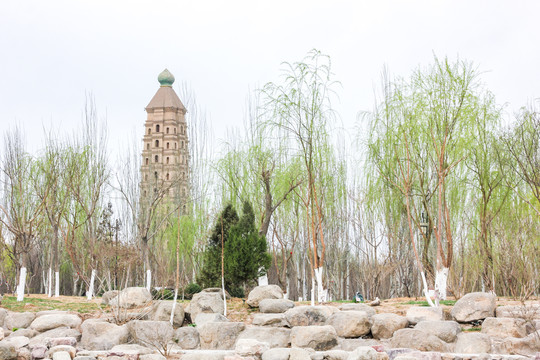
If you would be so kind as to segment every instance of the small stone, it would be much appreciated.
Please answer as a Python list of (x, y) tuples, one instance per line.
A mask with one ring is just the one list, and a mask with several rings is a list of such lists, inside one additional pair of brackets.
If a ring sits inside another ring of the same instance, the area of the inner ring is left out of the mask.
[(47, 347), (43, 345), (37, 345), (33, 347), (31, 351), (31, 355), (33, 359), (42, 359), (46, 357), (47, 353)]
[(71, 360), (72, 358), (68, 352), (64, 351), (57, 351), (59, 352), (55, 352), (52, 357), (53, 360)]
[(17, 360), (32, 360), (32, 356), (30, 350), (27, 348), (20, 348), (17, 352)]
[(55, 353), (60, 352), (67, 352), (70, 356), (70, 358), (74, 358), (76, 353), (76, 351), (75, 347), (67, 345), (59, 345), (53, 347), (49, 349), (48, 353), (48, 357), (54, 356)]

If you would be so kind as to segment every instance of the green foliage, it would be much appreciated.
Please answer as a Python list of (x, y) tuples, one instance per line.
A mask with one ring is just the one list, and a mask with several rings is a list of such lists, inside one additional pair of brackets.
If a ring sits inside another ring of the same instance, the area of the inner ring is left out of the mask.
[(243, 288), (248, 283), (254, 281), (269, 268), (271, 259), (264, 236), (260, 236), (255, 226), (255, 218), (252, 206), (249, 202), (244, 202), (242, 217), (238, 219), (238, 214), (232, 205), (228, 204), (217, 219), (204, 256), (204, 266), (197, 280), (204, 287), (221, 287), (221, 240), (223, 236), (224, 268), (225, 288), (234, 296), (244, 296)]
[(173, 300), (174, 298), (174, 290), (166, 288), (163, 288), (159, 290), (157, 290), (153, 288), (151, 293), (153, 300)]
[(184, 296), (186, 299), (190, 299), (192, 298), (194, 294), (201, 292), (202, 290), (201, 286), (196, 283), (191, 283), (187, 285), (184, 290)]

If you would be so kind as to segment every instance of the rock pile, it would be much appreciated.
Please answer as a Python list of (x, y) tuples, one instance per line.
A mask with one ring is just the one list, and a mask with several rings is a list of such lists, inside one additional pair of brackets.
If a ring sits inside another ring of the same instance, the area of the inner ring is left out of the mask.
[[(0, 360), (165, 360), (164, 355), (177, 354), (183, 360), (257, 360), (411, 360), (496, 359), (503, 360), (540, 359), (540, 306), (505, 306), (496, 308), (495, 296), (483, 293), (468, 294), (458, 301), (449, 313), (444, 313), (441, 308), (410, 307), (405, 316), (387, 313), (377, 313), (373, 308), (364, 304), (344, 304), (339, 308), (332, 306), (297, 306), (291, 301), (284, 299), (278, 286), (257, 287), (249, 294), (248, 305), (259, 308), (260, 312), (254, 314), (252, 325), (231, 321), (223, 316), (223, 298), (220, 292), (210, 289), (194, 296), (186, 311), (180, 306), (176, 306), (172, 326), (169, 320), (173, 302), (162, 301), (151, 304), (144, 289), (130, 288), (118, 293), (108, 294), (106, 301), (121, 309), (137, 314), (138, 319), (116, 324), (117, 317), (83, 320), (76, 314), (59, 311), (16, 313), (0, 309)], [(477, 332), (462, 331), (462, 327), (474, 322), (484, 322)], [(194, 324), (186, 325), (185, 313), (189, 314)]]

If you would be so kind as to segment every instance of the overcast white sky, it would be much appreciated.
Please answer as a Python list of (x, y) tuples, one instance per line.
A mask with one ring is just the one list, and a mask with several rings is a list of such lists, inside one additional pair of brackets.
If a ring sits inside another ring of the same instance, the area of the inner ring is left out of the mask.
[(0, 133), (17, 123), (26, 131), (28, 143), (35, 148), (43, 138), (43, 128), (71, 129), (80, 122), (86, 92), (93, 92), (100, 114), (107, 117), (111, 147), (115, 147), (120, 139), (127, 139), (134, 130), (140, 139), (146, 117), (144, 109), (158, 88), (157, 75), (166, 67), (175, 75), (178, 84), (184, 80), (192, 88), (200, 105), (207, 111), (218, 138), (230, 127), (241, 126), (248, 91), (269, 81), (277, 81), (281, 61), (298, 61), (313, 47), (331, 56), (336, 80), (341, 80), (340, 101), (336, 106), (345, 127), (353, 129), (358, 111), (371, 109), (374, 101), (374, 89), (379, 83), (382, 69), (386, 64), (392, 74), (407, 76), (418, 65), (431, 63), (434, 54), (473, 61), (485, 72), (483, 79), (510, 113), (540, 95), (540, 1), (472, 1), (315, 1), (278, 0), (266, 1), (195, 1), (31, 0), (0, 0)]

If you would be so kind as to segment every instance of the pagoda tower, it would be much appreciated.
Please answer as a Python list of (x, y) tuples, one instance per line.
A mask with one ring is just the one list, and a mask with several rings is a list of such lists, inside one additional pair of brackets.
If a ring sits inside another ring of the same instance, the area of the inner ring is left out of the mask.
[(189, 157), (187, 127), (185, 116), (187, 111), (172, 87), (175, 80), (174, 76), (166, 69), (158, 75), (160, 87), (145, 109), (147, 113), (147, 117), (143, 139), (143, 144), (141, 174), (141, 195), (145, 198), (163, 197), (178, 203), (183, 203), (185, 208), (185, 204), (189, 195)]

